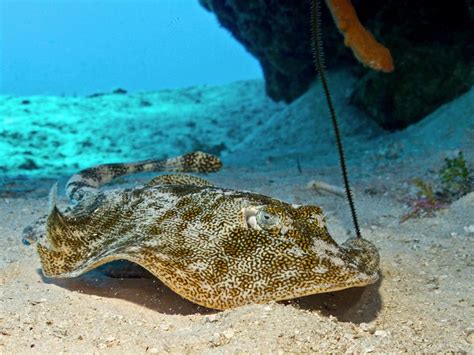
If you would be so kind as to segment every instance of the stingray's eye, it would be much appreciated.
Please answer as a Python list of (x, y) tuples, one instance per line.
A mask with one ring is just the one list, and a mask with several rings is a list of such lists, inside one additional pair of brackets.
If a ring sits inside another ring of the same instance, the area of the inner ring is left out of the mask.
[(272, 229), (280, 225), (280, 219), (279, 217), (268, 212), (264, 210), (259, 210), (256, 216), (256, 218), (257, 224), (263, 229)]

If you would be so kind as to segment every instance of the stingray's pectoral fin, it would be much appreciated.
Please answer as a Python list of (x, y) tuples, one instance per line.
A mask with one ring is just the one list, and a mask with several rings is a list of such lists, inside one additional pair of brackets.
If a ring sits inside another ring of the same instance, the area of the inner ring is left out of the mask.
[(50, 249), (40, 244), (37, 245), (37, 250), (41, 260), (41, 264), (44, 275), (50, 277), (56, 277), (61, 275), (67, 272), (67, 265), (65, 262), (65, 258), (62, 252)]
[[(56, 206), (52, 206), (46, 225), (46, 237), (39, 241), (37, 245), (37, 250), (40, 257), (43, 273), (47, 277), (59, 278), (76, 277), (103, 264), (116, 260), (124, 259), (128, 259), (129, 254), (128, 247), (135, 248), (135, 242), (140, 238), (134, 235), (130, 237), (131, 241), (125, 239), (115, 238), (109, 234), (100, 232), (100, 228), (95, 228), (97, 221), (83, 217), (64, 215)], [(134, 262), (137, 260), (129, 260)]]
[[(72, 242), (80, 244), (80, 240), (78, 237), (82, 234), (79, 227), (77, 226), (77, 222), (63, 215), (55, 205), (51, 207), (50, 213), (47, 219), (46, 227), (47, 233), (47, 241), (52, 249), (58, 250), (71, 247)], [(81, 245), (76, 245), (76, 247), (81, 247)]]
[(46, 237), (39, 242), (37, 247), (41, 262), (44, 274), (51, 277), (71, 276), (70, 273), (76, 269), (87, 249), (88, 240), (80, 227), (81, 221), (64, 216), (56, 206), (52, 205), (46, 224)]
[(56, 205), (57, 197), (57, 193), (58, 183), (55, 183), (52, 187), (49, 194), (49, 214), (46, 219), (46, 240), (44, 241), (48, 246), (50, 248), (56, 250), (62, 249), (72, 239), (71, 236), (75, 231), (73, 230), (72, 223), (68, 222), (67, 218), (62, 214)]
[(37, 250), (41, 260), (42, 269), (45, 276), (55, 278), (66, 278), (78, 276), (99, 266), (115, 260), (120, 260), (124, 258), (119, 255), (115, 255), (100, 257), (83, 258), (82, 252), (52, 250), (40, 244), (38, 244)]

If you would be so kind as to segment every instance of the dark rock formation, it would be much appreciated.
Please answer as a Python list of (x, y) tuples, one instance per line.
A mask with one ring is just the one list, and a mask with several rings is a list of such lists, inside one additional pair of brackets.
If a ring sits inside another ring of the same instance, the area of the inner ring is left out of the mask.
[[(304, 93), (314, 79), (316, 74), (312, 59), (310, 36), (310, 15), (309, 10), (310, 2), (303, 1), (233, 0), (199, 0), (206, 9), (215, 13), (221, 25), (229, 30), (236, 39), (244, 45), (247, 50), (259, 60), (265, 77), (267, 94), (275, 100), (290, 102)], [(335, 62), (340, 61), (341, 53), (351, 60), (352, 53), (339, 44), (342, 39), (326, 8), (324, 8), (323, 18), (325, 38), (325, 46), (328, 52), (327, 63), (330, 67)]]
[[(343, 41), (322, 0), (323, 29), (326, 54), (326, 63), (329, 69), (339, 66), (352, 67), (360, 76), (360, 81), (352, 95), (352, 103), (369, 113), (382, 127), (389, 129), (399, 129), (417, 121), (444, 103), (467, 91), (474, 83), (474, 67), (471, 62), (474, 57), (474, 9), (473, 0), (438, 1), (434, 0), (389, 0), (382, 2), (375, 0), (352, 1), (361, 21), (375, 36), (379, 41), (390, 49), (395, 62), (395, 72), (388, 74), (375, 72), (364, 68), (354, 59), (350, 50), (344, 47)], [(315, 77), (310, 44), (309, 1), (292, 2), (281, 0), (198, 0), (207, 9), (215, 13), (220, 23), (259, 60), (265, 77), (267, 94), (274, 99), (290, 102), (305, 92)]]
[(382, 126), (389, 129), (403, 128), (419, 120), (440, 106), (467, 91), (474, 83), (474, 41), (474, 19), (472, 9), (472, 2), (460, 0), (446, 1), (430, 1), (426, 0), (414, 2), (405, 0), (385, 3), (366, 22), (371, 24), (381, 33), (385, 33), (384, 42), (391, 51), (395, 62), (395, 71), (389, 75), (365, 70), (352, 96), (352, 103), (369, 113)]

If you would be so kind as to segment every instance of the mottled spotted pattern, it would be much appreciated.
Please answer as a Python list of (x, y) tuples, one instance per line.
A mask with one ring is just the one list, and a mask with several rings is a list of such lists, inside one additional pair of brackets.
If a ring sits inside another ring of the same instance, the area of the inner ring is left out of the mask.
[[(132, 164), (123, 165), (117, 164), (88, 169), (73, 177), (68, 185), (68, 195), (81, 201), (68, 212), (60, 212), (54, 204), (47, 221), (47, 236), (39, 241), (38, 248), (44, 274), (50, 277), (74, 277), (109, 261), (123, 259), (139, 264), (161, 280), (178, 294), (198, 304), (212, 308), (223, 309), (250, 303), (263, 303), (370, 284), (378, 279), (379, 256), (375, 247), (366, 240), (350, 239), (340, 246), (329, 236), (322, 210), (316, 206), (296, 206), (262, 195), (216, 187), (201, 178), (183, 174), (159, 176), (146, 184), (132, 189), (99, 191), (100, 185), (120, 175), (138, 171)], [(176, 171), (215, 171), (220, 165), (218, 159), (203, 153), (194, 153), (171, 161), (155, 163), (160, 170), (171, 168)], [(148, 163), (140, 163), (143, 168)]]
[(69, 198), (73, 200), (79, 201), (88, 195), (93, 195), (97, 193), (99, 187), (107, 183), (120, 176), (143, 172), (151, 172), (164, 171), (171, 172), (175, 171), (182, 172), (213, 172), (219, 170), (221, 166), (221, 162), (217, 157), (198, 151), (174, 158), (162, 160), (149, 160), (131, 163), (106, 164), (84, 170), (72, 176), (68, 182), (66, 188), (66, 192)]

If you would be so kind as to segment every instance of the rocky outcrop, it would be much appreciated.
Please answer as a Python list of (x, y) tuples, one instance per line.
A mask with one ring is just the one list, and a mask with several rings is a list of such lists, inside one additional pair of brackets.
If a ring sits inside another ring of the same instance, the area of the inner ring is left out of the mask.
[[(416, 122), (441, 105), (468, 90), (474, 83), (474, 67), (470, 62), (474, 56), (474, 46), (471, 41), (474, 36), (473, 0), (436, 1), (422, 0), (415, 2), (408, 0), (389, 0), (382, 2), (375, 0), (352, 1), (360, 20), (382, 44), (389, 48), (394, 59), (395, 69), (392, 73), (380, 73), (364, 68), (352, 55), (351, 51), (344, 46), (342, 37), (323, 3), (322, 10), (323, 29), (326, 54), (326, 63), (329, 69), (341, 66), (350, 66), (358, 73), (360, 80), (353, 93), (351, 102), (366, 112), (385, 129), (399, 129)], [(228, 29), (238, 41), (259, 60), (265, 77), (267, 94), (275, 100), (290, 102), (304, 93), (316, 76), (313, 65), (310, 38), (310, 1), (297, 2), (258, 0), (199, 0), (204, 7), (215, 14), (222, 26)]]
[[(242, 0), (200, 0), (201, 4), (216, 15), (221, 25), (229, 30), (236, 39), (244, 45), (247, 50), (259, 60), (265, 78), (267, 94), (275, 100), (290, 102), (304, 93), (314, 79), (315, 71), (312, 59), (310, 36), (310, 14), (309, 9), (310, 3), (306, 1), (276, 1), (254, 0), (250, 1)], [(325, 41), (328, 53), (327, 64), (332, 68), (332, 64), (341, 60), (340, 55), (350, 58), (350, 52), (342, 50), (339, 44), (341, 38), (329, 15), (327, 9), (323, 9)]]

